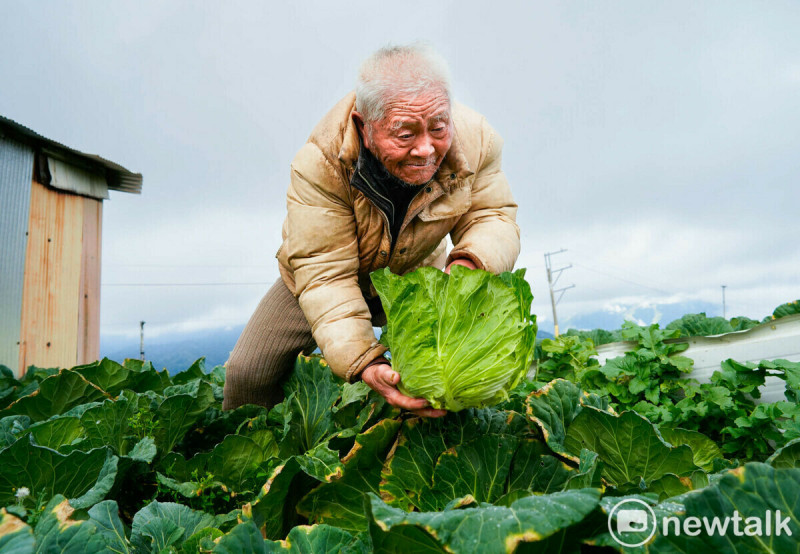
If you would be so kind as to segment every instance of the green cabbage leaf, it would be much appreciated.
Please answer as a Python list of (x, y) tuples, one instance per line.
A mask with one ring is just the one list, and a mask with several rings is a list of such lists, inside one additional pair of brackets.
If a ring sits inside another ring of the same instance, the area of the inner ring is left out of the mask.
[(379, 295), (387, 317), (387, 325), (381, 339), (390, 349), (393, 368), (402, 376), (398, 389), (408, 396), (426, 398), (434, 408), (456, 411), (472, 407), (484, 407), (496, 404), (508, 398), (508, 392), (524, 378), (532, 362), (537, 328), (535, 318), (530, 312), (533, 297), (529, 285), (524, 278), (524, 269), (497, 275), (481, 270), (472, 270), (456, 265), (449, 275), (435, 268), (423, 267), (403, 276), (395, 275), (387, 268), (371, 273), (372, 282)]

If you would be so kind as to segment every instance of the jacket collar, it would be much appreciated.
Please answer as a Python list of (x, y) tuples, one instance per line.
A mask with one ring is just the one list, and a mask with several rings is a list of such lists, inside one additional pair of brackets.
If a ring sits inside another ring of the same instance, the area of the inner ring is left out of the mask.
[[(454, 134), (451, 146), (434, 178), (448, 191), (451, 185), (464, 179), (474, 174), (470, 167), (463, 150), (458, 128), (454, 121)], [(357, 128), (353, 119), (351, 110), (344, 132), (342, 145), (337, 158), (342, 162), (349, 172), (352, 172), (359, 157), (361, 141)]]
[(360, 172), (367, 177), (383, 191), (387, 191), (399, 189), (404, 190), (417, 190), (425, 184), (415, 185), (404, 181), (391, 174), (379, 160), (360, 142), (360, 152), (355, 165), (356, 172)]

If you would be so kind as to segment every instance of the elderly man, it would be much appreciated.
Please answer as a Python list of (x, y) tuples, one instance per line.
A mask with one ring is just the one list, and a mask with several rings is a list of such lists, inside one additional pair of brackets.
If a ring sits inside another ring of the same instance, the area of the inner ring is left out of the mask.
[[(383, 355), (387, 349), (376, 340), (372, 327), (383, 325), (386, 319), (368, 275), (386, 266), (399, 275), (427, 265), (448, 271), (454, 263), (497, 273), (512, 269), (519, 253), (519, 231), (515, 218), (517, 208), (501, 168), (502, 140), (481, 115), (452, 101), (447, 67), (438, 55), (423, 46), (382, 48), (362, 64), (355, 92), (347, 95), (322, 119), (293, 161), (287, 200), (288, 212), (283, 227), (283, 242), (277, 254), (281, 276), (264, 297), (243, 332), (228, 361), (224, 405), (227, 410), (249, 402), (270, 407), (282, 399), (281, 381), (291, 370), (297, 354), (318, 345), (333, 372), (346, 381), (362, 380), (393, 404), (424, 416), (439, 417), (445, 412), (429, 408), (425, 400), (407, 397), (398, 391), (399, 376)], [(455, 248), (445, 256), (446, 237), (449, 233)]]

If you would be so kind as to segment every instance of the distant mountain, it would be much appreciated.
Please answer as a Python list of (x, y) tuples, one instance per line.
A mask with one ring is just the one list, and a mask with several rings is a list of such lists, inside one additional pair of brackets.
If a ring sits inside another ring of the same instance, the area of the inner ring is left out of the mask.
[[(145, 337), (145, 357), (159, 368), (166, 367), (172, 374), (187, 368), (197, 359), (205, 356), (208, 369), (225, 363), (234, 347), (244, 327), (244, 325), (226, 328), (164, 335), (153, 338)], [(608, 309), (573, 316), (561, 324), (561, 330), (565, 331), (570, 328), (581, 329), (596, 329), (617, 330), (627, 318), (645, 324), (660, 323), (662, 327), (686, 314), (704, 312), (710, 316), (719, 315), (719, 305), (705, 302), (684, 302), (680, 303), (640, 306), (616, 306)], [(117, 361), (139, 357), (139, 337), (129, 337), (101, 336), (101, 355)], [(551, 322), (547, 329), (541, 324), (536, 339), (553, 338)]]
[(719, 305), (711, 303), (694, 301), (668, 304), (655, 304), (647, 306), (626, 306), (618, 305), (608, 309), (573, 316), (560, 326), (565, 331), (570, 328), (584, 330), (599, 329), (612, 330), (619, 329), (624, 322), (629, 319), (641, 324), (649, 325), (653, 323), (659, 323), (662, 328), (672, 321), (681, 317), (686, 314), (704, 312), (709, 316), (721, 315)]
[[(200, 357), (205, 357), (207, 369), (226, 362), (244, 327), (244, 326), (164, 335), (154, 338), (149, 338), (145, 334), (145, 358), (153, 363), (156, 368), (167, 368), (171, 374), (184, 370)], [(101, 356), (120, 362), (126, 358), (139, 358), (139, 337), (101, 336)], [(540, 329), (536, 339), (553, 338), (553, 334)], [(380, 330), (376, 329), (376, 335), (380, 336)]]
[[(243, 329), (243, 325), (230, 328), (171, 334), (152, 338), (145, 337), (145, 358), (153, 363), (156, 368), (167, 368), (171, 374), (187, 369), (197, 358), (206, 357), (206, 368), (224, 364), (235, 345)], [(126, 358), (139, 358), (139, 337), (127, 338), (108, 336), (101, 336), (101, 355), (116, 361), (121, 361)]]
[[(197, 358), (205, 357), (208, 368), (225, 363), (234, 347), (243, 329), (242, 325), (233, 327), (166, 335), (149, 339), (145, 336), (145, 357), (157, 367), (165, 367), (172, 373), (188, 368)], [(659, 323), (662, 327), (686, 314), (704, 312), (710, 316), (719, 315), (719, 305), (706, 302), (683, 302), (668, 304), (657, 304), (645, 306), (615, 306), (609, 309), (575, 315), (560, 325), (562, 333), (571, 328), (588, 330), (597, 328), (609, 330), (619, 329), (627, 318), (643, 324)], [(126, 338), (101, 336), (101, 355), (118, 361), (139, 357), (139, 337)], [(553, 338), (551, 322), (549, 327), (540, 326), (536, 339)]]

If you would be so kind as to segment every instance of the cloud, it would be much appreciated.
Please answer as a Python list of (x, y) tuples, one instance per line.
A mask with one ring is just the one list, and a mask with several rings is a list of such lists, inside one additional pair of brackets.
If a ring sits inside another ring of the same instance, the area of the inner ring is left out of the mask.
[[(567, 229), (555, 236), (544, 235), (541, 241), (568, 250), (552, 258), (554, 268), (571, 265), (561, 276), (557, 289), (575, 283), (575, 288), (567, 290), (556, 308), (563, 323), (580, 314), (604, 311), (617, 314), (655, 307), (657, 312), (664, 305), (703, 303), (721, 307), (721, 285), (725, 285), (728, 315), (744, 315), (759, 319), (771, 313), (778, 304), (800, 297), (797, 277), (800, 273), (800, 246), (784, 241), (774, 241), (774, 227), (764, 226), (719, 228), (708, 224), (689, 224), (676, 227), (670, 219), (653, 218), (646, 221), (591, 224), (581, 228)], [(518, 265), (531, 268), (527, 274), (535, 295), (533, 310), (542, 322), (552, 321), (550, 300), (541, 253), (528, 251), (521, 255)]]
[[(800, 13), (787, 3), (763, 11), (741, 3), (691, 9), (667, 3), (654, 7), (632, 1), (613, 6), (540, 2), (486, 11), (479, 2), (462, 2), (457, 8), (412, 2), (408, 11), (362, 4), (355, 10), (341, 10), (323, 2), (236, 6), (121, 2), (100, 6), (51, 4), (45, 12), (22, 3), (14, 4), (0, 23), (0, 40), (18, 55), (0, 58), (0, 110), (7, 116), (68, 145), (112, 159), (145, 175), (142, 197), (114, 193), (104, 205), (102, 333), (136, 333), (143, 318), (152, 332), (245, 321), (265, 290), (266, 285), (145, 287), (112, 287), (113, 283), (272, 282), (278, 275), (273, 254), (279, 245), (290, 162), (322, 115), (350, 89), (360, 60), (377, 46), (428, 37), (451, 60), (458, 98), (484, 114), (504, 138), (503, 165), (518, 203), (523, 250), (517, 265), (526, 268), (535, 296), (533, 309), (542, 323), (553, 320), (542, 254), (564, 247), (569, 252), (553, 257), (555, 267), (572, 264), (557, 286), (577, 285), (565, 292), (557, 308), (562, 322), (593, 312), (666, 311), (665, 306), (719, 306), (725, 284), (729, 311), (762, 318), (780, 303), (800, 296), (800, 248), (792, 237), (799, 236), (800, 168), (796, 137), (800, 119), (797, 97)], [(359, 13), (359, 32), (341, 32), (354, 27), (353, 13)]]
[(786, 67), (783, 74), (785, 80), (792, 84), (796, 84), (800, 83), (800, 64), (793, 64)]
[[(101, 322), (104, 334), (128, 334), (138, 332), (138, 321), (148, 321), (148, 330), (155, 334), (180, 330), (193, 330), (242, 324), (247, 320), (258, 302), (278, 276), (277, 265), (274, 256), (280, 244), (280, 222), (283, 216), (279, 207), (254, 211), (245, 208), (221, 210), (209, 205), (176, 214), (169, 219), (140, 226), (136, 233), (123, 238), (114, 236), (104, 243), (104, 267), (101, 306)], [(174, 286), (148, 286), (170, 284)]]

